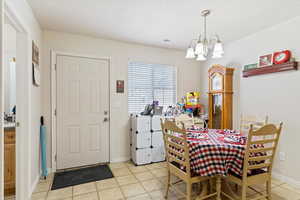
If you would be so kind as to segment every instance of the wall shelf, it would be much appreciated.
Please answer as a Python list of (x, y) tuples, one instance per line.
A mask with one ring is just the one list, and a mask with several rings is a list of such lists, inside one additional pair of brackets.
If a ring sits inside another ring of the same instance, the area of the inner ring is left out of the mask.
[(273, 66), (261, 67), (244, 71), (243, 72), (243, 77), (247, 77), (260, 75), (265, 74), (273, 73), (285, 71), (296, 70), (298, 70), (298, 62), (292, 61), (294, 62), (288, 62), (288, 63), (272, 65)]

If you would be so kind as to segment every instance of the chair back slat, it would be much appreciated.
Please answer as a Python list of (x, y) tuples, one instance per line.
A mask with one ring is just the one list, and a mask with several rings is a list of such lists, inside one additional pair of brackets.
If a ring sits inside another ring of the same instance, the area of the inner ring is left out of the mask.
[[(271, 174), (275, 153), (277, 148), (280, 135), (282, 128), (282, 122), (278, 128), (273, 124), (268, 124), (254, 131), (253, 125), (250, 125), (250, 129), (248, 137), (246, 151), (244, 160), (243, 177), (247, 177), (248, 172), (252, 170), (263, 170), (267, 173)], [(268, 135), (268, 139), (264, 138)]]
[(277, 135), (278, 131), (277, 133), (277, 129), (276, 126), (272, 124), (269, 124), (264, 126), (258, 130), (253, 132), (253, 134), (252, 132), (253, 136), (262, 136), (273, 135)]
[[(179, 142), (180, 141), (182, 140), (178, 140), (179, 141), (177, 142), (175, 142), (176, 140), (174, 140), (174, 138), (177, 138), (175, 137), (169, 137), (172, 138), (172, 140), (167, 141), (169, 145), (174, 146), (172, 147), (180, 149), (184, 148), (184, 145), (182, 145), (182, 142)], [(182, 139), (181, 137), (180, 139)]]
[(259, 156), (257, 157), (251, 157), (250, 156), (249, 161), (264, 161), (272, 158), (272, 156)]
[(165, 129), (172, 132), (185, 134), (186, 133), (186, 129), (185, 131), (184, 126), (183, 128), (179, 128), (174, 122), (167, 120), (165, 120), (164, 123), (162, 122), (164, 129)]
[[(185, 141), (183, 137), (181, 137), (175, 136), (180, 134), (176, 134), (177, 133), (179, 133), (174, 131), (173, 134), (174, 134), (176, 135), (170, 135), (173, 133), (171, 132), (172, 133), (168, 132), (166, 133), (170, 134), (167, 136), (173, 140), (170, 140), (170, 142), (175, 143), (178, 145), (179, 145)], [(169, 131), (171, 130), (169, 129), (165, 129)]]
[(252, 145), (265, 144), (273, 143), (276, 142), (276, 139), (263, 139), (265, 140), (261, 140), (251, 141), (251, 143)]
[(165, 145), (167, 162), (169, 166), (175, 167), (179, 169), (188, 176), (191, 176), (190, 163), (189, 150), (189, 146), (187, 142), (187, 133), (183, 124), (183, 128), (179, 128), (175, 123), (175, 122), (170, 121), (166, 120), (165, 121), (161, 121), (161, 124), (164, 136), (164, 141)]
[(249, 170), (258, 169), (267, 168), (265, 167), (270, 167), (271, 165), (271, 163), (263, 163), (261, 164), (254, 164), (249, 166), (248, 169)]
[(249, 153), (258, 154), (259, 153), (264, 154), (270, 151), (272, 151), (276, 148), (272, 147), (264, 148), (255, 147), (255, 148), (249, 150)]

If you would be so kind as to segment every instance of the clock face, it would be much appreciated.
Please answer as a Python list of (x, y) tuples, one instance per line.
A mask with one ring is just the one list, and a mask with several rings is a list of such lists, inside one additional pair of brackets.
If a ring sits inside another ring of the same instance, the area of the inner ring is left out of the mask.
[(220, 74), (216, 73), (211, 80), (212, 82), (212, 90), (222, 90), (222, 76)]

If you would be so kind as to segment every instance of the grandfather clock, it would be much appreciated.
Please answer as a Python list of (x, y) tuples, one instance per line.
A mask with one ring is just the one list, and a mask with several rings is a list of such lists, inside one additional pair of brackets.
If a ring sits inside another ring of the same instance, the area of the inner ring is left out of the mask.
[(232, 125), (233, 93), (233, 77), (234, 69), (221, 66), (222, 65), (214, 65), (208, 70), (209, 76), (209, 128), (216, 129), (232, 129)]

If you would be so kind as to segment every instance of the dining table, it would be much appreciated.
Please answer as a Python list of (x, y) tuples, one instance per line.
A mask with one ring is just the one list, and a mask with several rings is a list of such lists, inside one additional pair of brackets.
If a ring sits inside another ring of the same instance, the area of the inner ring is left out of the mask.
[[(220, 199), (221, 187), (221, 181), (222, 177), (226, 177), (229, 173), (233, 173), (237, 175), (242, 175), (243, 169), (243, 161), (245, 153), (246, 147), (246, 143), (247, 137), (246, 137), (237, 131), (233, 130), (221, 129), (215, 129), (199, 128), (194, 126), (191, 128), (187, 129), (187, 141), (189, 145), (190, 161), (191, 169), (194, 175), (203, 176), (216, 177), (216, 189), (219, 195), (217, 197), (218, 200)], [(206, 191), (207, 193), (207, 183), (199, 196), (203, 196)]]
[(187, 140), (189, 145), (190, 157), (191, 168), (193, 172), (197, 175), (202, 176), (214, 176), (216, 175), (227, 176), (229, 172), (241, 175), (243, 170), (243, 162), (246, 146), (246, 142), (247, 138), (238, 132), (233, 130), (228, 130), (199, 128), (199, 129), (194, 128), (192, 129), (188, 129)]

